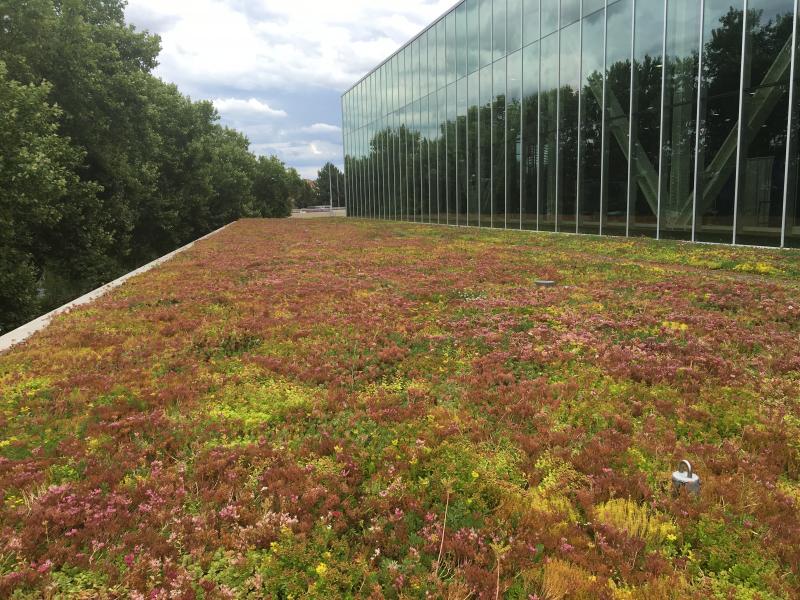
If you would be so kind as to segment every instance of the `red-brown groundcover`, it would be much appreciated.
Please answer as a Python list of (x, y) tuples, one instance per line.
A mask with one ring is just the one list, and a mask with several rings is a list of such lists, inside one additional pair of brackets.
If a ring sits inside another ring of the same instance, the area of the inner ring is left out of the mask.
[[(340, 220), (243, 221), (88, 307), (72, 312), (26, 344), (0, 357), (0, 597), (261, 598), (343, 597), (402, 598), (797, 598), (800, 577), (800, 254), (793, 252)], [(670, 474), (683, 457), (692, 461), (703, 482), (699, 496), (672, 493)], [(556, 287), (538, 287), (538, 279), (555, 279)]]

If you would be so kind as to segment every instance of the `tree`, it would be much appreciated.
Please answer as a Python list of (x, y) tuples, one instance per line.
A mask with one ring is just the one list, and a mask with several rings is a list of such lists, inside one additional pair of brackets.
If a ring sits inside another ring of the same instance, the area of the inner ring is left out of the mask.
[(285, 217), (291, 215), (292, 202), (289, 188), (293, 185), (293, 175), (299, 177), (294, 169), (287, 170), (284, 164), (276, 157), (262, 157), (257, 160), (253, 190), (255, 201), (255, 215), (262, 217)]
[(105, 235), (99, 204), (96, 199), (97, 186), (81, 181), (77, 173), (84, 155), (67, 140), (57, 134), (60, 111), (46, 101), (52, 87), (48, 84), (26, 85), (8, 79), (5, 63), (0, 61), (0, 315), (0, 332), (8, 330), (34, 315), (43, 301), (39, 283), (47, 268), (82, 279), (91, 276), (87, 269), (90, 263), (102, 263), (102, 252), (108, 249), (109, 238)]
[(345, 195), (344, 180), (344, 176), (340, 170), (332, 163), (328, 162), (318, 172), (318, 176), (316, 181), (317, 195), (317, 204), (322, 205), (330, 205), (332, 196), (334, 207), (341, 207), (345, 205), (344, 199)]
[(219, 124), (219, 115), (210, 102), (193, 102), (172, 86), (152, 76), (160, 49), (160, 38), (125, 24), (123, 0), (0, 0), (0, 58), (3, 62), (0, 107), (0, 226), (0, 286), (1, 328), (17, 325), (38, 311), (49, 309), (210, 231), (243, 216), (286, 217), (293, 195), (300, 196), (299, 176), (274, 157), (258, 159), (250, 152), (248, 138)]

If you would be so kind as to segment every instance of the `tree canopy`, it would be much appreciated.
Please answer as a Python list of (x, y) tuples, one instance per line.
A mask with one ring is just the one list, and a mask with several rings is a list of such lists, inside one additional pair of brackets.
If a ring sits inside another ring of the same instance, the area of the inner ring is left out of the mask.
[(292, 199), (302, 196), (302, 178), (275, 157), (255, 157), (245, 136), (219, 124), (219, 115), (210, 102), (195, 102), (153, 75), (160, 49), (159, 37), (126, 24), (122, 0), (0, 0), (0, 335), (39, 313), (242, 216), (281, 217), (290, 215)]

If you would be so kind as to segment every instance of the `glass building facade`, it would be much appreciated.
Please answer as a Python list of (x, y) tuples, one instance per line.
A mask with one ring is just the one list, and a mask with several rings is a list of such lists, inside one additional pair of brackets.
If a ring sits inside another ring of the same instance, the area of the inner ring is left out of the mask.
[(800, 174), (797, 0), (464, 0), (342, 95), (347, 213), (355, 217), (457, 225), (778, 246), (800, 246)]

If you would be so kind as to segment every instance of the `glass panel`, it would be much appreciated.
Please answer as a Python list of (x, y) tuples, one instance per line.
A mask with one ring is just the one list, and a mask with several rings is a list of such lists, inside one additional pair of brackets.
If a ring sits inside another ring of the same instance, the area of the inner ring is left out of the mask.
[(544, 37), (557, 30), (559, 22), (559, 0), (541, 0), (540, 4), (541, 24), (541, 36)]
[(427, 32), (420, 36), (419, 41), (419, 66), (420, 88), (420, 94), (422, 98), (427, 97), (429, 92), (428, 71), (428, 35)]
[(398, 210), (397, 193), (397, 171), (396, 167), (397, 153), (396, 116), (393, 112), (388, 118), (388, 128), (387, 145), (388, 163), (387, 168), (388, 172), (389, 192), (389, 219), (396, 219)]
[(523, 8), (524, 12), (523, 19), (523, 43), (526, 45), (534, 41), (538, 41), (540, 37), (539, 24), (539, 0), (524, 0)]
[(436, 25), (437, 49), (437, 89), (442, 90), (446, 85), (446, 75), (447, 71), (446, 52), (445, 19), (441, 19)]
[(581, 0), (561, 0), (561, 16), (560, 27), (563, 28), (579, 20), (581, 12)]
[(392, 110), (395, 111), (400, 107), (399, 96), (399, 76), (398, 72), (399, 68), (399, 56), (395, 55), (392, 59), (391, 75), (392, 97)]
[(491, 64), (493, 56), (492, 55), (492, 0), (480, 0), (479, 14), (480, 20), (480, 63), (481, 67)]
[(523, 199), (522, 228), (533, 230), (537, 228), (537, 208), (538, 192), (537, 188), (538, 156), (538, 119), (539, 97), (539, 43), (537, 42), (524, 48), (523, 53), (523, 129), (522, 138), (524, 146)]
[(479, 99), (480, 105), (479, 144), (480, 148), (479, 157), (479, 172), (480, 176), (479, 189), (479, 201), (481, 209), (481, 226), (487, 227), (491, 226), (492, 204), (491, 186), (492, 174), (491, 168), (492, 162), (491, 125), (493, 85), (492, 74), (492, 66), (490, 65), (480, 70), (480, 80)]
[(388, 127), (388, 117), (384, 117), (382, 124), (382, 158), (381, 165), (383, 177), (382, 178), (382, 192), (384, 208), (384, 212), (383, 219), (391, 219), (391, 204), (390, 181), (390, 173), (389, 169), (390, 161), (389, 147), (390, 143), (390, 131)]
[(437, 81), (436, 69), (437, 65), (436, 48), (436, 41), (435, 28), (431, 28), (428, 33), (428, 75), (429, 81), (428, 90), (430, 94), (436, 91)]
[(467, 48), (467, 69), (468, 73), (473, 73), (480, 67), (480, 34), (479, 5), (478, 0), (467, 0), (466, 9), (467, 13), (466, 17), (467, 21), (467, 38), (466, 42)]
[(637, 2), (635, 7), (634, 80), (632, 115), (631, 201), (630, 234), (656, 237), (656, 217), (658, 197), (658, 186), (661, 82), (662, 74), (661, 63), (663, 36), (663, 13), (654, 14), (652, 8), (645, 7), (643, 2)]
[(510, 53), (519, 49), (522, 44), (522, 34), (523, 12), (522, 0), (507, 0), (507, 52)]
[(418, 168), (419, 178), (420, 210), (420, 221), (424, 222), (428, 222), (430, 212), (429, 207), (427, 155), (426, 153), (427, 143), (427, 134), (428, 124), (427, 119), (428, 101), (426, 96), (419, 101), (419, 120), (418, 125), (420, 134), (419, 135)]
[(419, 61), (418, 56), (418, 44), (415, 40), (408, 48), (410, 53), (409, 55), (410, 63), (407, 63), (407, 69), (410, 85), (409, 91), (410, 93), (409, 103), (419, 98), (419, 82), (418, 65)]
[(438, 139), (438, 115), (437, 108), (438, 98), (437, 93), (433, 92), (429, 98), (429, 108), (430, 130), (431, 142), (429, 146), (429, 155), (428, 159), (429, 167), (429, 183), (431, 222), (438, 223)]
[(738, 189), (738, 211), (735, 242), (768, 245), (780, 245), (783, 205), (791, 47), (793, 2), (789, 0), (749, 0), (746, 28), (747, 32), (742, 115), (740, 178)]
[[(584, 16), (587, 16), (595, 12), (604, 8), (605, 0), (583, 0), (583, 4), (582, 11)], [(658, 10), (658, 5), (654, 4), (655, 9)], [(609, 9), (613, 3), (614, 2), (609, 2)]]
[(506, 113), (506, 215), (508, 228), (519, 229), (520, 225), (521, 197), (520, 193), (521, 177), (520, 171), (521, 157), (521, 108), (522, 86), (522, 51), (516, 51), (507, 58), (507, 90)]
[(696, 175), (695, 240), (732, 243), (735, 199), (735, 160), (738, 136), (742, 33), (743, 2), (732, 0), (706, 0), (704, 15), (702, 81), (700, 92), (700, 106), (698, 171)]
[(661, 169), (660, 236), (664, 238), (687, 239), (691, 238), (691, 226), (693, 207), (693, 184), (695, 149), (697, 74), (697, 51), (699, 43), (699, 4), (694, 0), (671, 0), (668, 4), (667, 43), (663, 120), (663, 140)]
[(406, 92), (407, 88), (406, 75), (406, 48), (398, 54), (398, 71), (397, 75), (398, 79), (398, 107), (401, 108), (407, 104)]
[(457, 223), (461, 225), (467, 225), (467, 173), (466, 169), (467, 155), (466, 121), (467, 103), (467, 78), (462, 78), (458, 81), (457, 88), (457, 118), (456, 125), (457, 147), (457, 163), (456, 167), (457, 187), (457, 200), (458, 212)]
[(427, 125), (427, 97), (423, 97), (418, 103), (418, 121), (417, 123), (419, 132), (418, 143), (417, 164), (419, 196), (419, 220), (422, 222), (428, 222), (429, 209), (428, 204), (429, 197), (427, 190), (427, 166), (426, 147)]
[(493, 215), (491, 225), (497, 228), (504, 228), (506, 224), (506, 191), (505, 182), (506, 144), (505, 140), (506, 134), (506, 58), (495, 62), (493, 66), (493, 94), (492, 117), (492, 179)]
[(407, 139), (408, 135), (407, 120), (407, 110), (405, 107), (400, 109), (399, 114), (399, 127), (398, 144), (399, 148), (398, 155), (398, 162), (399, 176), (398, 180), (399, 196), (398, 200), (399, 208), (399, 220), (407, 220), (408, 214), (407, 189)]
[(605, 171), (603, 197), (603, 233), (625, 235), (627, 230), (628, 196), (628, 167), (630, 111), (631, 38), (632, 0), (620, 0), (608, 8), (607, 43), (606, 124), (605, 157)]
[(561, 75), (560, 80), (559, 113), (560, 117), (558, 167), (560, 176), (558, 206), (558, 231), (576, 232), (577, 189), (578, 169), (578, 112), (580, 81), (580, 23), (576, 22), (561, 31), (560, 64)]
[(541, 42), (540, 81), (540, 131), (539, 138), (541, 146), (539, 177), (540, 194), (538, 208), (539, 212), (538, 225), (540, 230), (554, 231), (557, 204), (556, 189), (556, 150), (558, 82), (558, 33), (547, 36)]
[(455, 45), (456, 51), (456, 59), (457, 77), (460, 78), (466, 76), (467, 42), (467, 28), (466, 5), (467, 4), (463, 3), (456, 8), (456, 41)]
[(447, 224), (458, 224), (458, 219), (459, 207), (456, 182), (457, 154), (456, 111), (457, 111), (456, 96), (456, 83), (448, 85), (447, 92), (447, 182), (448, 204)]
[(420, 167), (421, 163), (420, 150), (420, 112), (421, 108), (420, 101), (418, 100), (414, 102), (412, 109), (412, 157), (413, 180), (413, 221), (419, 221), (421, 217), (422, 206), (421, 189), (421, 176)]
[[(601, 196), (602, 137), (603, 63), (603, 47), (605, 14), (602, 10), (583, 20), (583, 39), (581, 65), (582, 89), (581, 104), (580, 177), (578, 209), (578, 232), (600, 234)], [(613, 43), (609, 34), (609, 46)], [(630, 53), (630, 43), (627, 49)], [(624, 127), (627, 136), (627, 126)]]
[(457, 67), (456, 62), (457, 51), (456, 42), (456, 24), (455, 11), (451, 11), (446, 18), (446, 49), (447, 81), (448, 85), (456, 80), (456, 71)]
[(493, 5), (493, 38), (492, 42), (493, 50), (493, 60), (497, 60), (506, 55), (506, 0), (494, 0)]
[(439, 209), (439, 223), (447, 224), (448, 197), (447, 192), (447, 113), (446, 87), (438, 91), (438, 100), (437, 104), (438, 110), (439, 134), (438, 155), (438, 187)]
[(478, 72), (469, 74), (468, 83), (468, 120), (467, 124), (468, 132), (467, 164), (468, 180), (467, 192), (468, 196), (468, 224), (477, 227), (480, 223), (480, 207), (478, 201), (478, 155), (479, 151), (478, 138), (478, 121), (479, 87), (480, 77)]
[[(793, 115), (791, 131), (791, 144), (789, 178), (787, 193), (787, 206), (785, 228), (785, 245), (791, 247), (800, 247), (800, 156), (798, 152), (800, 148), (800, 103), (800, 76), (796, 64), (795, 73), (793, 104)], [(795, 58), (797, 62), (800, 52), (800, 39), (796, 40)]]

